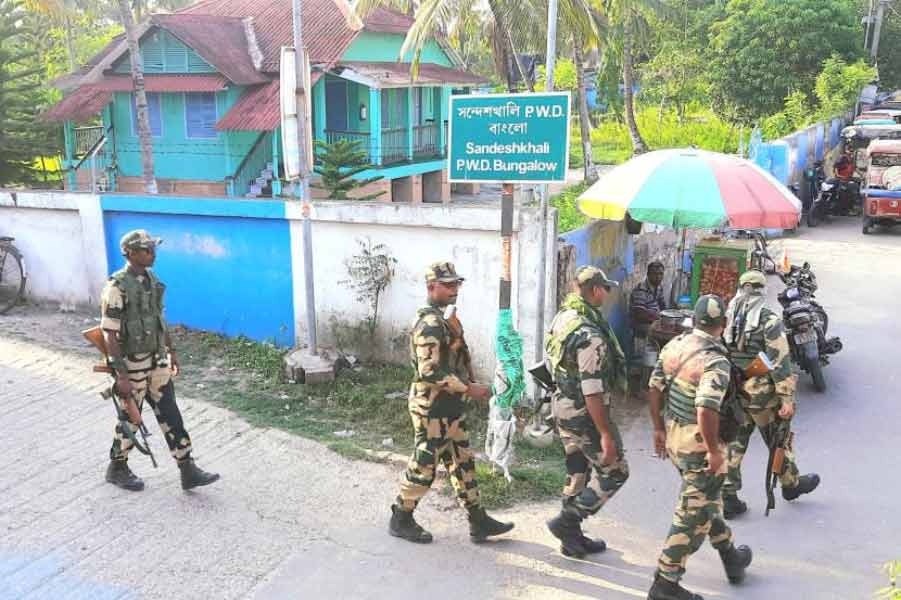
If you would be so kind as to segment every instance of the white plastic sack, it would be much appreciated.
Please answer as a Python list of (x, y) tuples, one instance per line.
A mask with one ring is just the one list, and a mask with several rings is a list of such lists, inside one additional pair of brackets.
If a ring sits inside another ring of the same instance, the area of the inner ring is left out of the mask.
[[(509, 467), (512, 463), (514, 456), (514, 449), (513, 445), (516, 429), (516, 418), (511, 409), (499, 407), (496, 401), (496, 396), (492, 396), (489, 406), (489, 417), (487, 431), (485, 452), (491, 462), (501, 468), (507, 481), (512, 481), (512, 477), (509, 472)], [(494, 387), (497, 394), (503, 393), (507, 386), (502, 369), (498, 368), (495, 374)]]

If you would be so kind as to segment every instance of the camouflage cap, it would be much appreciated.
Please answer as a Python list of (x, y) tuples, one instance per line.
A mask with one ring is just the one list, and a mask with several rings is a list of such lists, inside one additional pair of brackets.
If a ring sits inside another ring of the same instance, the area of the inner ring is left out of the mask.
[(426, 270), (425, 275), (425, 279), (427, 283), (436, 282), (461, 282), (465, 279), (459, 276), (456, 271), (453, 263), (448, 261), (440, 261), (431, 264)]
[(593, 266), (583, 266), (577, 272), (577, 281), (580, 286), (591, 284), (608, 288), (619, 288), (619, 283), (608, 278), (603, 270)]
[(120, 248), (124, 253), (128, 250), (150, 248), (154, 248), (162, 243), (162, 239), (158, 237), (154, 238), (145, 230), (139, 229), (130, 231), (123, 235), (120, 241)]
[(742, 274), (739, 280), (739, 285), (742, 286), (746, 285), (765, 286), (767, 282), (765, 274), (761, 271), (752, 269), (747, 271)]
[(726, 307), (724, 302), (720, 296), (712, 294), (701, 296), (696, 303), (694, 311), (694, 321), (695, 325), (710, 326), (719, 324), (726, 318)]

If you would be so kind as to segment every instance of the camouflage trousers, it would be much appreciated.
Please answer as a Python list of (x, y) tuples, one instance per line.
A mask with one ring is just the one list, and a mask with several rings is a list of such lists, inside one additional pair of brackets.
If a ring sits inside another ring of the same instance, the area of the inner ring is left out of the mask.
[(456, 493), (458, 501), (464, 508), (469, 509), (479, 506), (479, 492), (475, 478), (474, 454), (470, 447), (468, 432), (463, 416), (444, 418), (429, 418), (411, 412), (414, 430), (414, 449), (402, 482), (400, 491), (395, 504), (404, 511), (413, 511), (421, 499), (431, 487), (439, 461), (444, 464)]
[(682, 483), (671, 526), (658, 562), (660, 575), (671, 581), (678, 582), (685, 573), (688, 558), (700, 548), (705, 538), (709, 537), (711, 544), (718, 549), (728, 548), (733, 542), (733, 534), (723, 518), (721, 490), (725, 479), (725, 464), (719, 473), (711, 474), (706, 472), (706, 462), (704, 453), (687, 455), (679, 450), (692, 446), (690, 439), (687, 444), (682, 438), (688, 431), (693, 437), (697, 430), (697, 425), (682, 425), (673, 421), (667, 425), (667, 453), (681, 475)]
[[(629, 476), (628, 464), (625, 458), (621, 436), (615, 424), (611, 422), (609, 427), (617, 449), (617, 460), (609, 465), (602, 464), (602, 454), (599, 433), (592, 425), (583, 431), (574, 431), (558, 426), (559, 435), (564, 448), (567, 476), (563, 491), (565, 509), (573, 512), (583, 519), (598, 512), (619, 490), (625, 483)], [(592, 487), (592, 470), (596, 475), (597, 485)]]
[[(192, 448), (190, 438), (184, 427), (182, 417), (176, 402), (174, 385), (169, 367), (144, 370), (130, 370), (129, 375), (133, 387), (132, 398), (141, 411), (145, 399), (152, 409), (172, 455), (178, 462), (189, 458)], [(124, 423), (120, 422), (116, 425), (114, 438), (110, 451), (111, 460), (127, 460), (133, 444), (123, 429)], [(137, 434), (138, 427), (129, 422), (128, 426)]]
[[(736, 440), (729, 444), (727, 457), (728, 473), (723, 489), (723, 496), (736, 496), (742, 488), (742, 480), (741, 465), (748, 448), (752, 434), (756, 428), (761, 431), (761, 437), (764, 437), (764, 430), (759, 424), (765, 424), (774, 421), (778, 408), (772, 408), (752, 414), (752, 419), (739, 429)], [(786, 450), (783, 466), (783, 471), (780, 477), (780, 483), (783, 488), (791, 488), (797, 486), (799, 482), (799, 472), (792, 447)]]

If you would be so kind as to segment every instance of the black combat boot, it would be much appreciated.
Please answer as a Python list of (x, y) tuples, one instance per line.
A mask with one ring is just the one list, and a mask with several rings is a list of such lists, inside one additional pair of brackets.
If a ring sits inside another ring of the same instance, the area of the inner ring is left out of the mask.
[(747, 512), (747, 504), (736, 496), (738, 495), (723, 495), (723, 517), (728, 520)]
[(389, 534), (415, 543), (430, 543), (434, 540), (432, 534), (425, 530), (417, 523), (413, 517), (413, 513), (403, 510), (396, 505), (391, 505), (392, 515), (389, 525)]
[(800, 476), (798, 485), (792, 488), (782, 488), (782, 495), (784, 499), (789, 501), (797, 499), (801, 495), (809, 493), (815, 490), (818, 486), (820, 482), (820, 478), (818, 474), (814, 473)]
[(703, 600), (702, 596), (693, 593), (685, 589), (677, 582), (672, 582), (660, 575), (660, 573), (656, 571), (654, 582), (648, 594), (647, 600)]
[(219, 474), (213, 473), (208, 473), (196, 466), (193, 459), (188, 458), (179, 462), (178, 465), (181, 472), (181, 485), (184, 491), (196, 487), (208, 485), (216, 481), (220, 478)]
[(500, 535), (511, 531), (514, 527), (514, 523), (506, 523), (500, 522), (488, 516), (482, 507), (478, 506), (469, 509), (470, 538), (473, 543), (482, 543), (489, 537)]
[(745, 575), (745, 569), (751, 564), (752, 558), (752, 551), (748, 546), (742, 545), (737, 547), (731, 545), (727, 548), (718, 550), (728, 579), (730, 583), (735, 584), (741, 583), (744, 579)]
[(106, 481), (126, 490), (133, 491), (140, 491), (144, 489), (144, 482), (132, 472), (128, 466), (127, 461), (121, 460), (111, 460), (105, 475)]
[(558, 516), (547, 522), (549, 530), (561, 543), (561, 552), (564, 556), (582, 558), (588, 554), (603, 552), (606, 548), (605, 542), (601, 540), (592, 540), (583, 534), (581, 527), (581, 518), (569, 511), (563, 510)]

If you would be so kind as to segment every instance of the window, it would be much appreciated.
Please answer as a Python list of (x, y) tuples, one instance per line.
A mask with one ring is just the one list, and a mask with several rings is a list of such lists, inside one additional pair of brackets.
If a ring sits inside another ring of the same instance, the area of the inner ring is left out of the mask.
[(209, 92), (199, 93), (191, 92), (185, 94), (185, 106), (186, 134), (188, 138), (214, 138), (218, 135), (215, 127), (217, 116), (216, 100), (215, 93)]
[[(152, 137), (161, 137), (162, 133), (162, 127), (160, 93), (146, 93), (151, 133)], [(134, 93), (131, 96), (132, 122), (132, 134), (137, 135), (138, 130), (137, 119), (136, 99)]]

